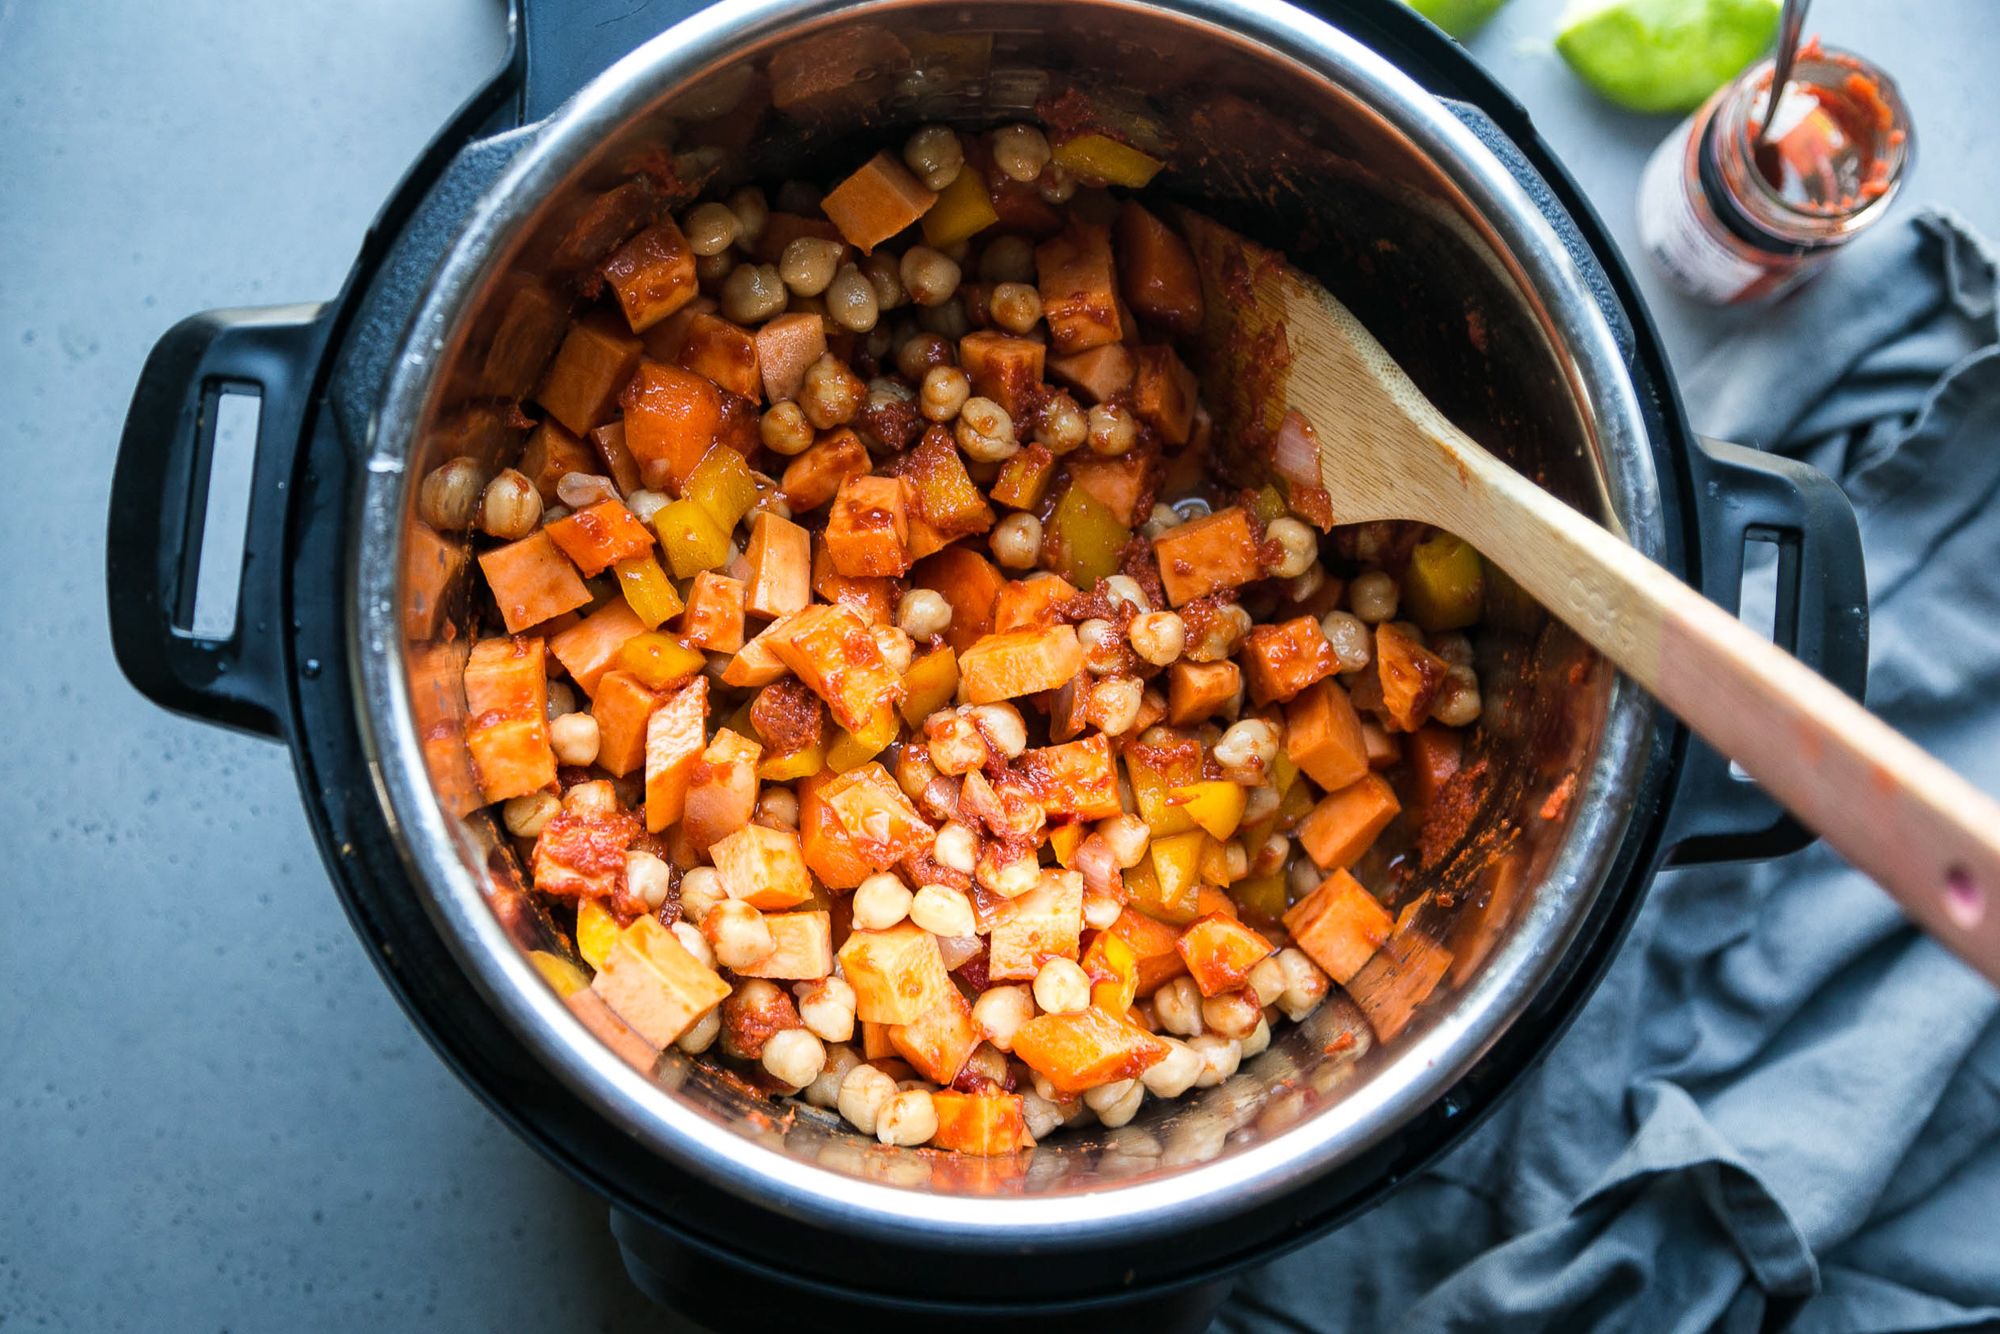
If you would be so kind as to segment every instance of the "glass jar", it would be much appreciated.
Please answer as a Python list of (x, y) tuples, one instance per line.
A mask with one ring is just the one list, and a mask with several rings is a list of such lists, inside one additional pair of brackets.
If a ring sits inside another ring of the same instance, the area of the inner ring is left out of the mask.
[(1776, 109), (1771, 138), (1758, 145), (1774, 66), (1767, 59), (1718, 91), (1659, 147), (1643, 172), (1638, 197), (1638, 232), (1644, 248), (1680, 288), (1696, 298), (1719, 304), (1771, 300), (1809, 278), (1843, 245), (1884, 217), (1913, 161), (1914, 143), (1907, 109), (1894, 83), (1875, 66), (1847, 52), (1821, 47), (1816, 39), (1802, 47)]

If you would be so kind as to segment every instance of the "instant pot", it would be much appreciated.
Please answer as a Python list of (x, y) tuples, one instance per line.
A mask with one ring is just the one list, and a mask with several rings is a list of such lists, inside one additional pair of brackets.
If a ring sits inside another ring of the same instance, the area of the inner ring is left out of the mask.
[[(674, 1051), (647, 1068), (613, 1051), (555, 985), (571, 946), (524, 891), (519, 864), (469, 785), (459, 678), (471, 619), (466, 548), (415, 521), (417, 481), (446, 457), (510, 458), (524, 432), (513, 402), (530, 389), (639, 180), (830, 179), (920, 122), (992, 125), (1074, 98), (1167, 158), (1158, 193), (1205, 209), (1322, 277), (1461, 426), (1726, 606), (1736, 607), (1750, 544), (1776, 548), (1778, 640), (1853, 694), (1863, 686), (1866, 601), (1855, 521), (1836, 487), (1811, 469), (1691, 434), (1655, 332), (1607, 235), (1519, 108), (1453, 43), (1394, 0), (1329, 1), (1308, 12), (1265, 0), (736, 0), (719, 5), (516, 2), (508, 63), (441, 132), (383, 210), (342, 293), (326, 304), (197, 314), (160, 339), (136, 390), (114, 477), (107, 571), (114, 646), (128, 678), (161, 706), (285, 743), (337, 893), (386, 981), (438, 1052), (499, 1117), (611, 1204), (612, 1229), (635, 1281), (657, 1298), (718, 1329), (761, 1328), (794, 1318), (899, 1328), (946, 1318), (979, 1327), (1202, 1328), (1238, 1270), (1350, 1220), (1465, 1134), (1559, 1035), (1602, 973), (1652, 878), (1665, 863), (1775, 856), (1806, 841), (1772, 803), (1532, 604), (1496, 579), (1479, 654), (1488, 707), (1471, 754), (1484, 776), (1474, 828), (1402, 893), (1439, 986), (1381, 1041), (1346, 1002), (1329, 1004), (1220, 1086), (1146, 1108), (1129, 1127), (1064, 1132), (1030, 1154), (990, 1160), (873, 1145), (814, 1109), (781, 1107)], [(218, 402), (227, 393), (261, 399), (236, 628), (220, 640), (190, 630)]]

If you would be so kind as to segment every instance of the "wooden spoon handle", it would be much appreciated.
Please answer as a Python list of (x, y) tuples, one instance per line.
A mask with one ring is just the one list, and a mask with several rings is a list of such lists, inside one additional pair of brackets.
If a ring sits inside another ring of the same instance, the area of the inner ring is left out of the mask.
[(1517, 474), (1454, 429), (1445, 447), (1457, 457), (1444, 508), (1456, 511), (1457, 531), (1747, 773), (1855, 866), (1883, 886), (1918, 925), (2000, 985), (2000, 805), (1799, 662), (1618, 538)]

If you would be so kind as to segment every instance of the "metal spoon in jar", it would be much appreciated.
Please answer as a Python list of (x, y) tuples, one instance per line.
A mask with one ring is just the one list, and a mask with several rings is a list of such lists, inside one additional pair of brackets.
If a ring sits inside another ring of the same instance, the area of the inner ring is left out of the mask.
[(1760, 147), (1768, 141), (1801, 44), (1804, 23), (1810, 0), (1784, 0), (1774, 58), (1773, 72), (1766, 97), (1766, 105), (1754, 147)]

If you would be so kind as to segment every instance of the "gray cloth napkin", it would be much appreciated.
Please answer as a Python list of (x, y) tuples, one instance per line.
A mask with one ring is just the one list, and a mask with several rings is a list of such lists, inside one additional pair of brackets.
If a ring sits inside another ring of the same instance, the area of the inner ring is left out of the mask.
[[(1606, 981), (1541, 1068), (1459, 1149), (1350, 1226), (1247, 1277), (1216, 1329), (1236, 1334), (1315, 1330), (1733, 1330), (1867, 1331), (2000, 1328), (2000, 998), (1976, 975), (1908, 927), (1881, 891), (1820, 846), (1771, 864), (1674, 872), (1660, 878)], [(1873, 609), (1869, 705), (1988, 791), (2000, 791), (2000, 347), (1994, 259), (1955, 217), (1928, 211), (1867, 237), (1758, 327), (1715, 348), (1683, 386), (1703, 432), (1805, 458), (1840, 480), (1860, 516)]]

